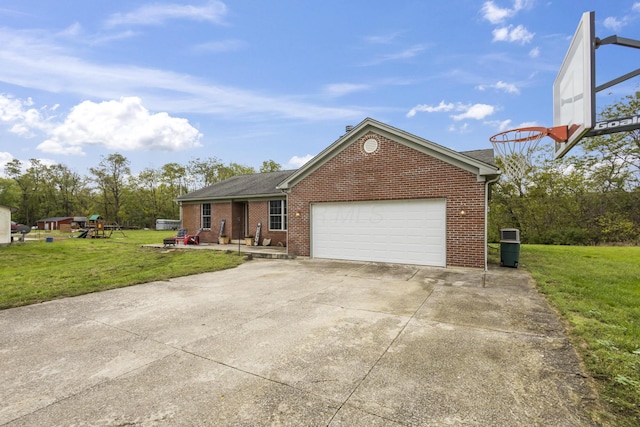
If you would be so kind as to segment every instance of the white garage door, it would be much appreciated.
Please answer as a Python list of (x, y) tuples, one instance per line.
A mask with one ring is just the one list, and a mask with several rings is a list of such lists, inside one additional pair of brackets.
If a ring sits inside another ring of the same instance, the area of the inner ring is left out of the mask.
[(412, 200), (338, 203), (318, 203), (311, 206), (311, 233), (312, 257), (351, 260), (413, 264), (433, 266), (446, 266), (446, 214), (445, 200)]

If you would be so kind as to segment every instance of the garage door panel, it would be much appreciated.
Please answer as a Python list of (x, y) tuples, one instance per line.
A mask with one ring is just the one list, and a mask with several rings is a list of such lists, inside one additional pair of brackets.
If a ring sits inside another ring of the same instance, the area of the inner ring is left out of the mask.
[(312, 257), (327, 258), (442, 266), (446, 266), (446, 245), (445, 200), (411, 200), (383, 202), (321, 203), (312, 205)]

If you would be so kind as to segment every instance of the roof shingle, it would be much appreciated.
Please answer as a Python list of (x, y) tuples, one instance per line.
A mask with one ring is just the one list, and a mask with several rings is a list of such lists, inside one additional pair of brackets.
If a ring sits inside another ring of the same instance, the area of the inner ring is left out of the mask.
[(241, 197), (255, 197), (281, 194), (281, 191), (275, 188), (278, 184), (292, 174), (296, 170), (287, 170), (285, 171), (267, 172), (248, 175), (239, 175), (184, 195), (177, 197), (178, 202), (179, 201), (218, 199), (225, 199)]

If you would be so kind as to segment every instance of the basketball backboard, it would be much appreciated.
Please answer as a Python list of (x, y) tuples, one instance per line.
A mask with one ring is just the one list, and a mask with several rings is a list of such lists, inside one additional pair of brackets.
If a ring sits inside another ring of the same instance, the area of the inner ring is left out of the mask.
[(566, 142), (556, 142), (554, 153), (556, 159), (562, 157), (588, 132), (592, 129), (595, 121), (595, 51), (596, 47), (595, 26), (595, 13), (591, 11), (583, 14), (553, 86), (553, 126), (567, 126), (567, 134), (568, 138)]

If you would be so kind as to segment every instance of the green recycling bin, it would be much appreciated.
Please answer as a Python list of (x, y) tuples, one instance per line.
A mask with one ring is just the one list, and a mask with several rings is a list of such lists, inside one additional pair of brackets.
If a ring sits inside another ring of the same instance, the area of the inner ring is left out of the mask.
[(520, 242), (512, 242), (500, 241), (500, 264), (501, 266), (517, 268), (518, 267), (520, 250)]

